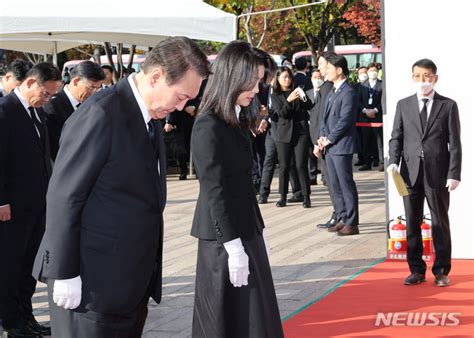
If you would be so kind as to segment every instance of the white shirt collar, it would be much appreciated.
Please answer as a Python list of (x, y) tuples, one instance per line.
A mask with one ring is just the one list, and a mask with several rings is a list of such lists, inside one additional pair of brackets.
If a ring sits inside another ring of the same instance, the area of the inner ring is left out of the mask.
[(141, 96), (138, 91), (137, 87), (135, 84), (134, 79), (136, 74), (134, 73), (127, 78), (128, 81), (132, 90), (134, 96), (137, 102), (143, 117), (145, 123), (148, 130), (148, 123), (151, 119), (151, 117)]
[(347, 79), (344, 79), (341, 81), (336, 85), (335, 83), (333, 84), (334, 90), (334, 92), (338, 92), (336, 91), (343, 85), (346, 80)]
[(377, 79), (375, 79), (373, 80), (369, 79), (369, 83), (370, 87), (375, 87), (376, 83), (377, 83)]
[(235, 105), (235, 111), (238, 121), (239, 119), (241, 110), (241, 106), (239, 105)]
[(80, 103), (72, 94), (68, 88), (69, 85), (64, 86), (64, 89), (63, 89), (70, 102), (74, 109), (75, 110), (77, 109), (77, 105)]
[(15, 95), (17, 96), (21, 103), (24, 107), (28, 113), (29, 115), (30, 113), (28, 108), (30, 107), (30, 106), (25, 99), (21, 93), (18, 87), (17, 86), (14, 90)]
[(428, 99), (428, 102), (433, 101), (434, 96), (435, 92), (435, 90), (433, 90), (431, 94), (427, 96), (423, 96), (417, 93), (417, 96), (418, 102), (422, 101), (422, 99)]

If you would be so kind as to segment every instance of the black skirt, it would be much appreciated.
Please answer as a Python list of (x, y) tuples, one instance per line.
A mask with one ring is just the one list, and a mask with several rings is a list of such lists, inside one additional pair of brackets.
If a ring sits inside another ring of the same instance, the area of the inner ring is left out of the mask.
[(249, 337), (262, 338), (269, 337), (274, 338), (283, 337), (283, 331), (269, 263), (262, 235), (256, 233), (251, 240), (242, 240), (245, 251), (249, 257), (249, 266), (250, 274), (248, 280), (248, 286), (235, 287), (230, 283), (228, 267), (228, 255), (223, 245), (215, 241), (199, 240), (198, 247), (198, 255), (196, 275), (196, 285), (192, 337), (221, 338), (234, 337), (242, 338)]

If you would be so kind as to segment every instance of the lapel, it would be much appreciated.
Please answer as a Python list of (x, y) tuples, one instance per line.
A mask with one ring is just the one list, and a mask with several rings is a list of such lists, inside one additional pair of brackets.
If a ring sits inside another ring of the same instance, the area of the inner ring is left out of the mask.
[[(144, 163), (157, 191), (159, 197), (161, 183), (157, 168), (157, 161), (155, 151), (148, 137), (148, 132), (140, 109), (129, 84), (127, 78), (123, 78), (116, 86), (121, 102), (121, 107), (127, 112), (128, 122), (130, 129), (131, 139), (135, 147), (137, 152), (143, 156)], [(162, 168), (161, 153), (164, 152), (164, 148), (159, 147), (160, 161), (160, 171)], [(159, 126), (157, 126), (156, 131), (158, 133)], [(165, 174), (162, 170), (161, 174)]]
[[(37, 132), (31, 117), (22, 104), (20, 100), (15, 93), (11, 93), (12, 101), (15, 107), (14, 111), (19, 113), (18, 116), (20, 119), (22, 125), (27, 126), (28, 132), (42, 152), (45, 152), (41, 144), (40, 139)], [(44, 122), (44, 119), (41, 120)]]
[(431, 111), (428, 118), (427, 125), (423, 138), (425, 138), (429, 131), (433, 125), (433, 124), (440, 112), (443, 105), (443, 101), (439, 99), (439, 95), (435, 92), (431, 109)]
[(337, 98), (344, 89), (347, 84), (347, 79), (336, 91), (332, 96), (332, 99), (331, 97), (331, 93), (328, 94), (328, 97), (326, 101), (325, 118), (327, 118), (332, 109)]
[(63, 89), (57, 95), (58, 100), (60, 100), (61, 111), (58, 113), (62, 114), (65, 120), (69, 118), (75, 110), (72, 104)]

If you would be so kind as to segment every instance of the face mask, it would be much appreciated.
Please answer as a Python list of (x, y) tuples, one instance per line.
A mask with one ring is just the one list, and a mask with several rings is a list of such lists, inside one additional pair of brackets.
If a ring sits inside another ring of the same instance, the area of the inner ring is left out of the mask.
[(319, 88), (324, 82), (323, 80), (319, 79), (314, 79), (316, 80), (312, 80), (313, 87), (315, 88)]
[(433, 90), (434, 86), (434, 84), (430, 82), (415, 82), (415, 86), (416, 92), (420, 95), (427, 95)]
[(368, 77), (368, 75), (364, 73), (363, 73), (359, 75), (359, 80), (360, 82), (364, 82), (367, 81)]
[(375, 71), (371, 71), (369, 72), (368, 73), (368, 78), (372, 80), (378, 79), (377, 78), (378, 74), (379, 73)]

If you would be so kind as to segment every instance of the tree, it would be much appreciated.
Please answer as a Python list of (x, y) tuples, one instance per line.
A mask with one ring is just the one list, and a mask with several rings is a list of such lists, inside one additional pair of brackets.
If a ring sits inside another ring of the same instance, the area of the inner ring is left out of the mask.
[(370, 43), (380, 47), (381, 45), (381, 4), (380, 0), (361, 0), (354, 3), (348, 11), (343, 14), (344, 19), (348, 22), (343, 24), (343, 27), (348, 28), (352, 26), (356, 28), (359, 35), (364, 38), (364, 42)]

